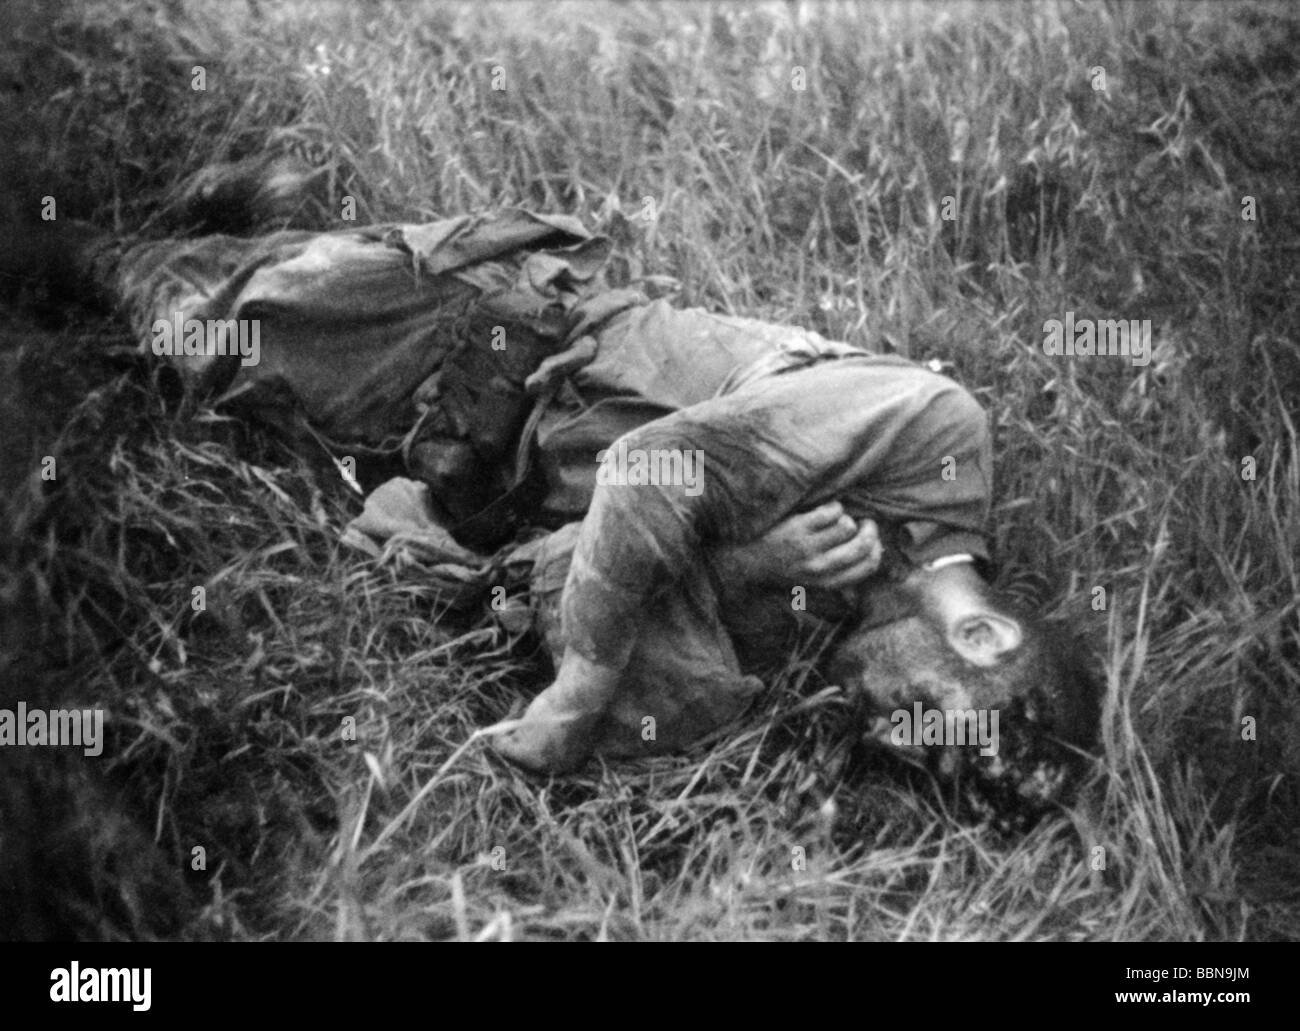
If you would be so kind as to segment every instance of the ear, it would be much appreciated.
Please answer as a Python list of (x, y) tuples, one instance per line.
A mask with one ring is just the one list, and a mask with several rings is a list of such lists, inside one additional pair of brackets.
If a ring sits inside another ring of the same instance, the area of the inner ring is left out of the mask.
[(1020, 623), (1011, 617), (991, 612), (983, 612), (961, 618), (948, 632), (948, 640), (953, 649), (970, 663), (983, 667), (993, 666), (1007, 654), (1020, 646), (1023, 637)]

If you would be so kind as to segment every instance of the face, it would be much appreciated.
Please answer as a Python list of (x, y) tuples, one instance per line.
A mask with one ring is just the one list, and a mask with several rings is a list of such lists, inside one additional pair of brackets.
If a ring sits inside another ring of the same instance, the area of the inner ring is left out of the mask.
[(829, 670), (831, 679), (851, 691), (863, 691), (872, 708), (886, 712), (921, 701), (927, 706), (946, 709), (969, 708), (995, 704), (999, 699), (989, 696), (989, 671), (1003, 653), (1021, 643), (1020, 626), (1000, 616), (985, 602), (972, 575), (945, 584), (916, 576), (902, 583), (880, 584), (862, 597), (862, 621), (840, 645)]
[(858, 628), (839, 646), (828, 672), (831, 680), (850, 690), (864, 692), (871, 709), (885, 713), (921, 700), (928, 708), (975, 708), (980, 669), (964, 660), (951, 648), (941, 627), (925, 612), (911, 611), (878, 626), (868, 622)]
[[(1034, 628), (995, 608), (984, 614), (975, 598), (968, 605), (937, 604), (933, 596), (913, 587), (888, 588), (888, 595), (870, 598), (866, 619), (841, 643), (827, 671), (829, 679), (860, 700), (866, 735), (946, 778), (966, 778), (980, 788), (979, 794), (993, 809), (1043, 805), (1060, 796), (1069, 776), (1072, 752), (1058, 743), (1062, 709), (1053, 693), (1058, 680), (1050, 652)], [(960, 723), (964, 735), (957, 737), (955, 721)], [(927, 733), (924, 720), (933, 720)]]

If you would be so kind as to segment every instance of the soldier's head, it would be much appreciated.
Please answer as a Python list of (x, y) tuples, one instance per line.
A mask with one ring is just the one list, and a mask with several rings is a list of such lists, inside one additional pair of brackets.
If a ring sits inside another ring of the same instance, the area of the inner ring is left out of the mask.
[[(867, 593), (863, 620), (840, 645), (827, 671), (831, 679), (859, 697), (869, 735), (889, 745), (907, 748), (942, 774), (970, 776), (985, 798), (1000, 807), (1040, 808), (1064, 797), (1081, 765), (1080, 750), (1091, 748), (1097, 733), (1099, 700), (1086, 651), (1072, 636), (1023, 611), (991, 588), (967, 562), (932, 571), (916, 570), (900, 583), (880, 585)], [(978, 727), (984, 734), (985, 745), (953, 742), (974, 740)]]

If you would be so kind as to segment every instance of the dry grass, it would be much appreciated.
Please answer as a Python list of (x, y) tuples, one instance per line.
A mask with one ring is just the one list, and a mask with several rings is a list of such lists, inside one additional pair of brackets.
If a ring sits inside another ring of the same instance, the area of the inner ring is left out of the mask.
[[(537, 686), (537, 654), (480, 613), (451, 615), (415, 569), (370, 562), (336, 543), (357, 503), (323, 461), (168, 392), (115, 329), (26, 293), (6, 300), (7, 502), (5, 698), (107, 707), (111, 741), (100, 761), (4, 754), (0, 848), (8, 881), (29, 886), (0, 905), (13, 936), (303, 938), (1223, 939), (1300, 937), (1300, 487), (1295, 432), (1300, 381), (1294, 273), (1300, 214), (1292, 187), (1300, 22), (1285, 6), (656, 5), (138, 4), (96, 3), (8, 5), (6, 211), (15, 218), (55, 194), (60, 212), (124, 230), (142, 226), (181, 179), (210, 162), (284, 146), (327, 168), (326, 197), (356, 196), (361, 219), (417, 219), (510, 202), (608, 219), (613, 196), (630, 215), (653, 197), (658, 222), (625, 238), (624, 272), (677, 276), (683, 300), (947, 360), (994, 412), (998, 454), (998, 545), (1013, 586), (1078, 625), (1106, 660), (1105, 752), (1082, 804), (1015, 836), (978, 823), (937, 784), (845, 740), (843, 704), (797, 656), (741, 728), (681, 758), (604, 766), (544, 784), (492, 761), (474, 736)], [(1158, 348), (1150, 367), (1043, 356), (1041, 322), (1065, 311), (1152, 320)], [(190, 90), (190, 68), (205, 64), (210, 90)], [(58, 456), (55, 483), (36, 475), (43, 455)], [(1258, 198), (1259, 221), (1241, 221), (1241, 196)], [(955, 223), (936, 216), (947, 196), (960, 204)], [(1241, 739), (1242, 717), (1255, 717), (1258, 740)]]

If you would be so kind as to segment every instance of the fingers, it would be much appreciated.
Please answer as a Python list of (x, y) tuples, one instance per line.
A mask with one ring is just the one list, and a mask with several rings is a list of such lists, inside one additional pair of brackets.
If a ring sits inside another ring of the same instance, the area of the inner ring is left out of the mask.
[(839, 502), (831, 502), (809, 512), (788, 516), (770, 529), (761, 537), (742, 547), (740, 557), (752, 572), (761, 572), (763, 576), (781, 579), (793, 571), (809, 572), (809, 564), (822, 553), (851, 539), (857, 531), (856, 523), (845, 513)]
[(868, 519), (862, 521), (848, 540), (838, 545), (822, 551), (808, 566), (808, 570), (817, 577), (817, 586), (835, 587), (846, 586), (865, 578), (878, 568), (881, 560), (882, 550), (877, 527), (874, 521)]
[(858, 522), (845, 512), (841, 502), (831, 501), (807, 512), (788, 517), (768, 531), (764, 536), (746, 545), (733, 547), (723, 558), (730, 558), (730, 569), (756, 582), (802, 582), (818, 587), (852, 585), (871, 575), (879, 566), (882, 557), (877, 524), (868, 518)]
[(594, 337), (584, 336), (562, 352), (546, 357), (525, 381), (524, 386), (525, 392), (531, 395), (537, 395), (563, 377), (591, 362), (597, 353), (598, 346)]
[(804, 529), (810, 531), (815, 531), (827, 528), (835, 524), (845, 514), (842, 504), (838, 501), (831, 501), (807, 512), (796, 515), (790, 520), (800, 522)]
[(877, 525), (871, 520), (864, 520), (860, 526), (856, 525), (850, 537), (843, 543), (833, 547), (823, 549), (814, 561), (809, 563), (810, 571), (818, 573), (832, 573), (863, 560), (874, 553), (878, 556), (880, 545)]
[(804, 536), (809, 550), (814, 553), (823, 552), (851, 540), (858, 531), (858, 523), (845, 512), (840, 502), (834, 501), (795, 518), (798, 524), (797, 530)]
[(837, 589), (859, 585), (878, 570), (880, 565), (880, 556), (878, 552), (874, 555), (866, 558), (842, 571), (832, 575), (824, 575), (817, 578), (813, 586), (830, 589)]

